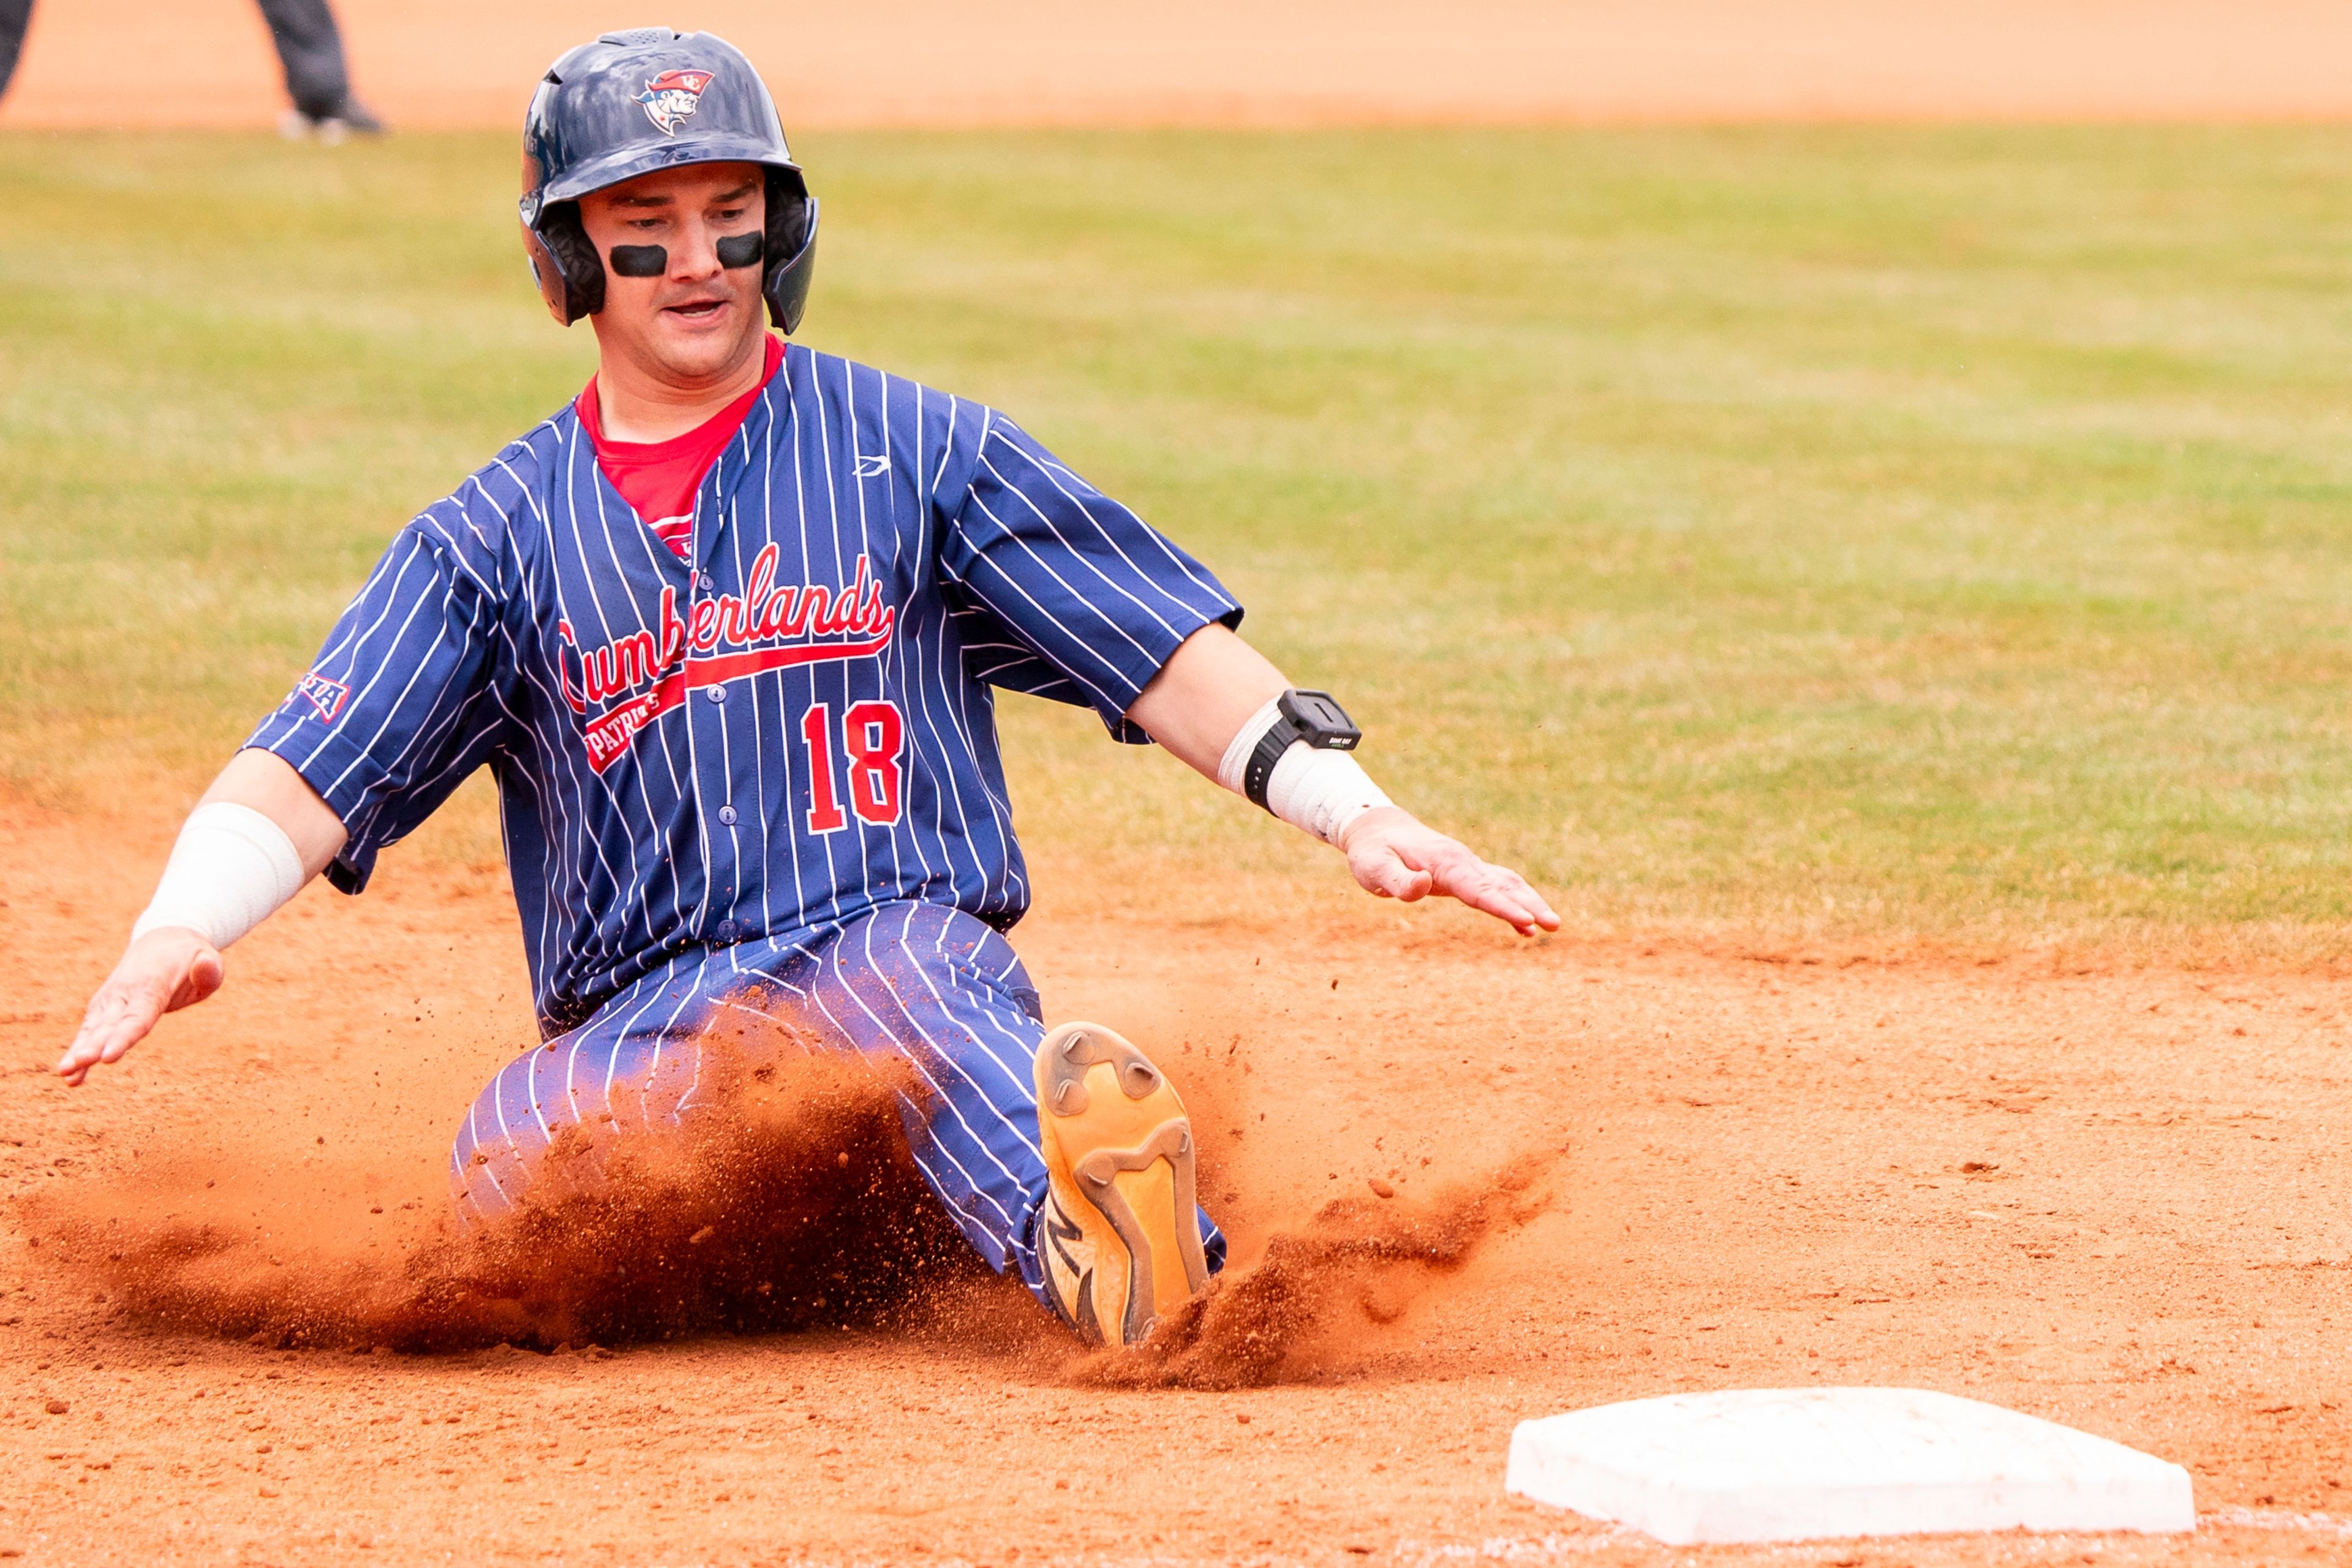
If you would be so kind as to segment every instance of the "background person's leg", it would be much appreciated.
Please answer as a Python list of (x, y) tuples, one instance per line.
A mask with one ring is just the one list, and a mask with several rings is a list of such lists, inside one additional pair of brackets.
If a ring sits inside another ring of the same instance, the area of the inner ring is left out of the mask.
[(5, 95), (20, 56), (32, 15), (34, 0), (0, 0), (0, 97)]
[(258, 0), (281, 63), (288, 94), (295, 108), (313, 122), (334, 120), (362, 132), (381, 129), (372, 115), (354, 102), (340, 30), (327, 0)]

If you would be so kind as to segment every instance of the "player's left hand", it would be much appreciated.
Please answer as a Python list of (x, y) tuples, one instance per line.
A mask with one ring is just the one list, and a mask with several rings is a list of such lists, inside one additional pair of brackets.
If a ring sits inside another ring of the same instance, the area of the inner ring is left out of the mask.
[(1507, 922), (1523, 936), (1560, 929), (1559, 918), (1527, 881), (1515, 871), (1485, 861), (1461, 843), (1429, 827), (1401, 808), (1387, 805), (1362, 814), (1340, 837), (1340, 847), (1359, 884), (1376, 895), (1412, 903), (1433, 892), (1449, 897)]

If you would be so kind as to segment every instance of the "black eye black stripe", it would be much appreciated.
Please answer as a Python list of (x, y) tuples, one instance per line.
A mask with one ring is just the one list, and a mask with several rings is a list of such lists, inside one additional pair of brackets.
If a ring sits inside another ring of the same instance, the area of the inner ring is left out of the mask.
[(633, 278), (655, 278), (663, 276), (667, 271), (668, 258), (664, 246), (614, 246), (610, 252), (610, 261), (614, 271), (620, 276)]
[(762, 233), (757, 230), (741, 235), (719, 238), (715, 246), (716, 254), (722, 267), (730, 269), (754, 266), (763, 258), (764, 247)]

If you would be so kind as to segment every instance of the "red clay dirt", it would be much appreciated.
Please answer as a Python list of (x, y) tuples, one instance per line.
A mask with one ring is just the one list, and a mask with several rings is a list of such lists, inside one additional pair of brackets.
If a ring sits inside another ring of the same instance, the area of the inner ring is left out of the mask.
[[(853, 125), (1265, 125), (1631, 121), (2340, 119), (2352, 112), (2352, 9), (2338, 0), (1196, 0), (1185, 5), (1107, 5), (1081, 0), (863, 0), (863, 4), (779, 5), (765, 0), (698, 0), (688, 5), (583, 6), (574, 0), (337, 0), (358, 89), (401, 127), (516, 127), (536, 79), (558, 53), (600, 28), (662, 21), (719, 32), (745, 49), (776, 89), (790, 129)], [(39, 0), (18, 81), (0, 108), (0, 126), (268, 126), (285, 108), (275, 61), (254, 0)]]
[[(1205, 1188), (1237, 1244), (1228, 1282), (1171, 1344), (1139, 1359), (1079, 1353), (1023, 1294), (971, 1265), (910, 1184), (872, 1080), (807, 1067), (752, 1086), (734, 1133), (649, 1161), (619, 1197), (484, 1250), (451, 1239), (444, 1165), (454, 1124), (484, 1079), (530, 1037), (514, 919), (496, 872), (435, 871), (395, 853), (363, 900), (314, 889), (233, 953), (229, 986), (78, 1092), (46, 1071), (144, 892), (169, 829), (8, 805), (0, 810), (0, 942), (18, 959), (1, 1027), (6, 1110), (0, 1117), (0, 1550), (35, 1564), (152, 1562), (1016, 1563), (1723, 1561), (1868, 1563), (2341, 1560), (2352, 1553), (2342, 1318), (2351, 1255), (2343, 984), (2326, 976), (2158, 971), (2058, 973), (2046, 956), (1988, 963), (1739, 952), (1621, 940), (1512, 941), (1433, 908), (1304, 932), (1039, 917), (1015, 933), (1056, 1016), (1095, 1016), (1144, 1040), (1188, 1092), (1206, 1152)], [(2191, 1539), (1992, 1537), (1683, 1553), (1502, 1494), (1502, 1457), (1517, 1419), (1669, 1391), (1840, 1383), (1942, 1388), (2076, 1425), (2189, 1465), (2206, 1521)]]

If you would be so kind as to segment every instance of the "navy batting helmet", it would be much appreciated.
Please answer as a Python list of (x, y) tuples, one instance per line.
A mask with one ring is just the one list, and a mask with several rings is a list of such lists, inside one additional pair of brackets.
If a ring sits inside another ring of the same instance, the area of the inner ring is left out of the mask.
[(788, 333), (797, 329), (811, 280), (818, 208), (790, 153), (773, 100), (741, 52), (714, 35), (658, 27), (609, 33), (557, 58), (539, 86), (526, 116), (520, 214), (532, 273), (551, 312), (564, 325), (603, 308), (605, 281), (604, 265), (582, 227), (577, 203), (583, 195), (660, 169), (703, 163), (749, 161), (767, 169), (766, 220), (759, 254), (771, 321)]

